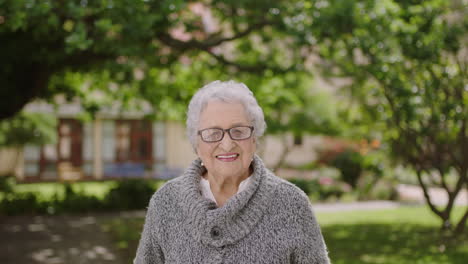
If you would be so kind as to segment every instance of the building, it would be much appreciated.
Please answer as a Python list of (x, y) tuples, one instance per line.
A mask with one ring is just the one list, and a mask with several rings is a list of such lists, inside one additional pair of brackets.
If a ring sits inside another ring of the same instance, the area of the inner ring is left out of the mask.
[(26, 146), (21, 150), (3, 150), (0, 158), (4, 170), (12, 166), (19, 181), (33, 181), (84, 180), (98, 180), (133, 177), (156, 178), (171, 178), (177, 176), (196, 157), (186, 137), (184, 125), (180, 122), (155, 122), (144, 119), (144, 115), (148, 113), (151, 109), (134, 112), (121, 112), (110, 109), (104, 110), (98, 113), (94, 120), (84, 121), (79, 118), (82, 111), (80, 103), (62, 104), (56, 110), (52, 105), (41, 102), (35, 102), (26, 106), (25, 111), (33, 111), (53, 114), (57, 116), (57, 143), (41, 146)]
[[(57, 143), (41, 146), (26, 146), (22, 149), (0, 149), (0, 175), (14, 173), (19, 181), (30, 182), (38, 181), (91, 180), (100, 180), (135, 177), (168, 179), (178, 176), (196, 157), (185, 133), (185, 126), (183, 122), (169, 121), (153, 121), (147, 120), (143, 117), (153, 111), (149, 105), (138, 111), (120, 111), (117, 104), (114, 109), (104, 109), (97, 114), (93, 120), (85, 121), (80, 117), (84, 114), (79, 102), (69, 103), (61, 103), (57, 108), (45, 102), (32, 102), (25, 107), (25, 111), (43, 112), (55, 115), (57, 119)], [(321, 144), (321, 137), (305, 136), (299, 140), (290, 135), (265, 136), (261, 139), (257, 152), (263, 159), (268, 167), (273, 168), (284, 154), (286, 143), (288, 151), (285, 161), (287, 165), (295, 166), (312, 162), (316, 157), (316, 147)], [(289, 177), (298, 176), (296, 171), (278, 170), (279, 176)]]

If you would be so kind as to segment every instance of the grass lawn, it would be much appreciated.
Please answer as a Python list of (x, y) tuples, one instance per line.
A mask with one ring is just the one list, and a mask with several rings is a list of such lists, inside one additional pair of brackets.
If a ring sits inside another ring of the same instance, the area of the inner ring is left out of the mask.
[[(396, 209), (369, 211), (357, 211), (334, 213), (318, 213), (317, 217), (329, 250), (332, 263), (339, 264), (425, 264), (465, 264), (468, 257), (468, 235), (463, 235), (457, 242), (445, 243), (441, 239), (438, 232), (439, 222), (426, 207), (421, 206), (417, 207), (404, 207)], [(125, 261), (131, 263), (134, 256), (144, 220), (140, 218), (128, 218), (124, 219), (115, 219), (109, 222), (103, 223), (104, 229), (110, 232), (115, 239), (116, 243), (126, 257)], [(455, 215), (461, 215), (463, 208), (457, 208)]]
[[(331, 260), (336, 264), (355, 264), (359, 263), (392, 264), (459, 264), (466, 263), (468, 256), (468, 235), (462, 235), (458, 241), (446, 242), (440, 236), (439, 229), (440, 221), (425, 207), (419, 206), (417, 207), (404, 207), (397, 209), (370, 211), (358, 211), (334, 213), (318, 213), (317, 218), (322, 227), (323, 234), (329, 249)], [(453, 215), (458, 219), (461, 215), (464, 208), (457, 208)]]
[[(46, 182), (44, 183), (23, 183), (15, 185), (14, 188), (15, 192), (23, 193), (30, 192), (37, 193), (44, 200), (51, 200), (54, 196), (63, 197), (64, 195), (64, 183), (56, 182)], [(83, 193), (87, 195), (94, 196), (101, 199), (113, 188), (117, 186), (118, 181), (114, 180), (108, 180), (104, 181), (90, 181), (76, 182), (72, 183), (72, 187), (75, 192)], [(153, 184), (155, 189), (159, 188), (163, 181), (148, 181)], [(0, 200), (3, 198), (0, 192)]]
[[(29, 192), (40, 193), (41, 198), (45, 200), (50, 200), (54, 195), (58, 195), (61, 198), (64, 194), (64, 184), (56, 182), (49, 182), (45, 183), (36, 183), (18, 184), (14, 187), (16, 192)], [(98, 198), (103, 198), (108, 191), (112, 188), (116, 186), (117, 181), (92, 181), (88, 182), (76, 182), (72, 184), (73, 188), (76, 192), (81, 192), (90, 195), (92, 195)]]

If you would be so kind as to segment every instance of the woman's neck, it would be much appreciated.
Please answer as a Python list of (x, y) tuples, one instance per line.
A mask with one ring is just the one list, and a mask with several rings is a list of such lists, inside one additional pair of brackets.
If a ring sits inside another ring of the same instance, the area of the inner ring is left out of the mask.
[(218, 207), (222, 207), (231, 197), (235, 195), (238, 191), (239, 186), (242, 181), (248, 178), (251, 173), (251, 168), (246, 173), (240, 176), (236, 177), (235, 176), (229, 177), (217, 176), (213, 175), (208, 172), (203, 176), (208, 180), (210, 184), (210, 188), (217, 203)]

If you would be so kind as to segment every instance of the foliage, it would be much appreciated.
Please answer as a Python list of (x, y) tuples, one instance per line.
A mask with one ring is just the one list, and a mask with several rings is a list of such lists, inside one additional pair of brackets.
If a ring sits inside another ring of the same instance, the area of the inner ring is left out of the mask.
[(349, 184), (352, 188), (356, 188), (359, 178), (363, 171), (363, 157), (360, 153), (353, 150), (347, 149), (341, 153), (336, 156), (334, 160), (332, 160), (331, 165), (336, 168), (340, 170), (343, 181)]
[(296, 178), (291, 178), (293, 179), (289, 179), (288, 181), (295, 185), (303, 191), (308, 195), (309, 195), (315, 191), (317, 188), (318, 190), (318, 184), (316, 181), (304, 179)]
[(64, 183), (64, 197), (62, 201), (57, 197), (53, 200), (51, 205), (47, 205), (48, 213), (61, 213), (65, 212), (76, 213), (80, 213), (92, 211), (96, 211), (103, 210), (104, 206), (103, 202), (96, 197), (91, 195), (88, 195), (82, 192), (77, 192), (70, 183)]
[(360, 178), (358, 186), (354, 191), (357, 200), (400, 200), (398, 189), (397, 190), (398, 183), (391, 177), (387, 176), (376, 176), (373, 173), (365, 172)]
[[(461, 236), (456, 240), (448, 240), (433, 229), (438, 226), (438, 220), (427, 207), (404, 207), (396, 209), (369, 211), (356, 210), (347, 212), (317, 213), (318, 220), (322, 228), (322, 232), (326, 241), (331, 259), (333, 263), (381, 263), (385, 264), (398, 263), (408, 264), (413, 263), (436, 264), (460, 264), (465, 262), (468, 255), (468, 245), (467, 236)], [(454, 210), (455, 216), (460, 217), (464, 210), (459, 207)]]
[(139, 179), (132, 179), (120, 181), (115, 186), (109, 189), (106, 182), (101, 183), (101, 193), (90, 193), (83, 189), (83, 185), (79, 183), (53, 183), (53, 188), (42, 188), (44, 190), (48, 189), (49, 193), (44, 193), (40, 191), (41, 188), (23, 190), (19, 187), (13, 186), (13, 191), (4, 194), (0, 201), (0, 214), (12, 215), (21, 214), (51, 214), (74, 213), (80, 213), (98, 211), (112, 211), (142, 209), (147, 207), (149, 200), (159, 184), (157, 182)]
[[(83, 104), (86, 110), (94, 112), (100, 108), (99, 99), (92, 99), (91, 94), (108, 95), (126, 104), (135, 97), (151, 99), (156, 110), (172, 115), (168, 106), (174, 103), (178, 112), (192, 93), (191, 88), (206, 82), (206, 72), (211, 80), (221, 72), (224, 77), (232, 76), (239, 72), (246, 72), (261, 75), (267, 70), (277, 73), (283, 73), (301, 66), (300, 50), (292, 49), (284, 53), (287, 38), (284, 16), (295, 10), (290, 8), (291, 1), (234, 1), (162, 1), (158, 0), (136, 1), (125, 0), (103, 1), (54, 1), (2, 0), (0, 4), (0, 9), (4, 11), (0, 18), (0, 41), (2, 45), (1, 54), (3, 66), (0, 71), (0, 85), (6, 89), (0, 90), (0, 96), (10, 98), (0, 109), (0, 119), (12, 116), (28, 102), (35, 98), (51, 99), (58, 94), (64, 94), (69, 101), (76, 96), (84, 96)], [(192, 69), (202, 67), (201, 75)], [(178, 74), (189, 76), (188, 82)], [(94, 92), (82, 92), (83, 87)]]
[(11, 175), (7, 175), (5, 176), (1, 176), (0, 179), (0, 194), (5, 193), (3, 194), (11, 193), (14, 191), (14, 187), (16, 182), (15, 177)]
[[(118, 98), (121, 107), (132, 104), (145, 105), (135, 99), (144, 99), (149, 102), (158, 118), (182, 118), (187, 102), (197, 87), (212, 79), (237, 79), (247, 82), (265, 100), (263, 104), (272, 132), (290, 128), (295, 135), (324, 128), (325, 132), (332, 131), (336, 124), (313, 107), (318, 101), (310, 98), (303, 90), (311, 87), (311, 75), (320, 69), (323, 76), (344, 77), (354, 98), (349, 104), (338, 105), (346, 109), (338, 111), (337, 120), (353, 120), (345, 128), (369, 139), (375, 138), (387, 143), (394, 159), (414, 169), (431, 208), (444, 222), (443, 226), (459, 230), (464, 228), (468, 213), (454, 226), (450, 217), (455, 198), (468, 185), (468, 135), (467, 131), (468, 93), (466, 86), (466, 38), (467, 26), (466, 3), (460, 0), (440, 1), (363, 0), (353, 1), (340, 0), (244, 1), (175, 1), (163, 0), (134, 1), (126, 0), (102, 1), (57, 1), (1, 0), (0, 7), (5, 12), (0, 17), (0, 34), (2, 66), (0, 70), (0, 96), (7, 99), (1, 104), (0, 119), (11, 117), (33, 98), (51, 99), (58, 94), (64, 94), (66, 98), (81, 97), (85, 110), (93, 113)], [(433, 204), (426, 185), (431, 182), (445, 189), (450, 198), (445, 208), (439, 209)], [(448, 173), (454, 171), (459, 176), (454, 184), (447, 184)]]
[[(347, 212), (315, 212), (322, 230), (332, 263), (369, 264), (373, 263), (390, 264), (398, 263), (405, 264), (460, 264), (465, 263), (468, 256), (468, 241), (462, 235), (459, 241), (446, 241), (440, 237), (439, 233), (434, 231), (439, 221), (430, 212), (426, 207), (405, 207), (396, 209), (370, 211), (355, 210)], [(122, 249), (126, 257), (124, 261), (129, 262), (133, 260), (140, 236), (135, 230), (143, 230), (144, 219), (140, 217), (125, 218), (119, 217), (103, 224), (105, 229), (109, 231), (118, 247)], [(458, 218), (463, 213), (461, 208), (454, 208)]]
[[(383, 150), (379, 148), (381, 143), (375, 140), (370, 142), (362, 139), (359, 143), (352, 141), (329, 137), (324, 139), (324, 146), (318, 148), (318, 158), (315, 166), (327, 166), (335, 168), (340, 172), (340, 179), (351, 187), (356, 193), (359, 199), (366, 200), (375, 197), (371, 193), (374, 186), (382, 179), (387, 163)], [(393, 197), (392, 194), (387, 197)]]
[(267, 125), (267, 134), (273, 135), (279, 139), (282, 145), (280, 156), (276, 164), (272, 166), (273, 171), (285, 166), (287, 156), (294, 147), (294, 144), (290, 136), (297, 138), (301, 138), (308, 135), (326, 135), (335, 136), (343, 133), (343, 121), (339, 115), (340, 108), (331, 92), (323, 89), (314, 84), (314, 79), (305, 73), (289, 73), (279, 76), (269, 75), (258, 77), (253, 77), (245, 76), (243, 81), (252, 88), (264, 112)]
[(40, 202), (37, 195), (33, 193), (7, 193), (0, 202), (0, 214), (7, 215), (30, 214), (42, 214), (46, 212), (44, 204)]
[[(350, 84), (348, 88), (357, 103), (352, 107), (359, 110), (357, 115), (351, 116), (356, 124), (373, 137), (380, 137), (388, 143), (394, 160), (414, 169), (431, 210), (443, 220), (442, 226), (454, 230), (454, 235), (464, 229), (468, 216), (468, 209), (465, 215), (458, 223), (452, 224), (451, 212), (456, 196), (468, 185), (468, 135), (467, 130), (468, 104), (466, 47), (462, 44), (466, 41), (468, 26), (466, 11), (463, 1), (397, 1), (393, 0), (377, 1), (351, 1), (331, 0), (325, 6), (311, 8), (322, 14), (309, 25), (309, 30), (323, 43), (318, 50), (321, 57), (325, 60), (323, 73), (332, 76), (348, 77)], [(427, 189), (428, 184), (435, 184), (445, 189), (449, 197), (448, 203), (441, 209), (435, 206)], [(448, 184), (447, 178), (450, 171), (455, 171), (458, 176), (455, 184)]]
[(39, 113), (34, 113), (22, 112), (11, 118), (0, 121), (0, 146), (22, 146), (26, 144), (33, 144), (40, 145), (54, 142), (56, 139), (56, 119), (50, 115)]
[(152, 195), (154, 194), (155, 190), (152, 185), (148, 184), (148, 182), (140, 179), (129, 179), (127, 180), (118, 182), (117, 186), (110, 190), (106, 197), (106, 202), (112, 209), (129, 210), (142, 209), (146, 208)]
[(117, 248), (119, 248), (121, 252), (124, 259), (123, 262), (126, 263), (131, 263), (134, 259), (136, 250), (141, 236), (141, 232), (136, 232), (136, 230), (142, 230), (143, 226), (143, 218), (127, 217), (119, 217), (103, 223), (102, 222), (102, 226), (105, 231), (110, 233), (113, 241)]
[(346, 185), (335, 181), (331, 178), (323, 177), (319, 179), (307, 179), (293, 178), (288, 180), (298, 187), (314, 200), (325, 201), (332, 199), (336, 200), (341, 198), (344, 193), (349, 190)]

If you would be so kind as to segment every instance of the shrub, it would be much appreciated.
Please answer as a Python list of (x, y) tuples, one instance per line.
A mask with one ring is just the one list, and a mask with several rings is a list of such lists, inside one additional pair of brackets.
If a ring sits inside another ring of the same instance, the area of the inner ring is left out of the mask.
[(50, 204), (48, 209), (49, 213), (69, 212), (74, 213), (80, 213), (92, 211), (100, 210), (104, 209), (104, 202), (92, 195), (85, 194), (84, 192), (77, 192), (73, 189), (73, 185), (67, 182), (64, 186), (65, 190), (63, 200), (60, 200), (57, 195)]
[(307, 180), (309, 179), (301, 179), (297, 178), (289, 179), (289, 181), (298, 187), (305, 192), (308, 196), (312, 196), (314, 198), (322, 201), (327, 200), (333, 198), (339, 199), (345, 192), (350, 187), (340, 182), (336, 181), (331, 178), (326, 177), (322, 177), (317, 180), (315, 179)]
[(157, 188), (159, 182), (140, 179), (129, 179), (127, 180), (119, 181), (115, 187), (109, 190), (101, 199), (93, 195), (87, 194), (82, 190), (76, 191), (77, 185), (72, 183), (66, 183), (62, 185), (64, 192), (56, 190), (54, 194), (45, 196), (40, 192), (21, 192), (15, 191), (12, 187), (12, 191), (4, 194), (0, 199), (0, 214), (12, 215), (25, 214), (49, 214), (72, 213), (82, 213), (94, 211), (111, 210), (129, 210), (142, 209), (146, 208), (151, 197)]
[(351, 149), (347, 149), (339, 154), (332, 160), (331, 165), (337, 168), (341, 173), (342, 180), (350, 185), (354, 190), (356, 187), (359, 179), (364, 169), (364, 161), (363, 157), (360, 153), (356, 151)]
[(36, 194), (32, 193), (10, 193), (5, 196), (0, 203), (0, 212), (7, 215), (30, 214), (42, 214), (46, 212), (44, 204), (40, 202)]
[(310, 180), (297, 178), (292, 178), (294, 179), (289, 179), (289, 181), (298, 187), (308, 195), (310, 195), (319, 190), (318, 182), (314, 180)]
[(129, 180), (120, 181), (117, 186), (110, 190), (106, 197), (106, 201), (107, 207), (111, 209), (128, 210), (143, 209), (147, 207), (149, 201), (156, 189), (151, 181), (140, 179), (127, 179)]
[(332, 178), (326, 177), (322, 177), (318, 179), (318, 199), (321, 200), (328, 200), (332, 198), (337, 199), (341, 198), (341, 197), (345, 192), (350, 190), (349, 186), (345, 183), (333, 180)]
[(0, 193), (12, 193), (14, 190), (14, 186), (16, 185), (16, 181), (14, 176), (10, 175), (6, 175), (4, 176), (0, 176)]

